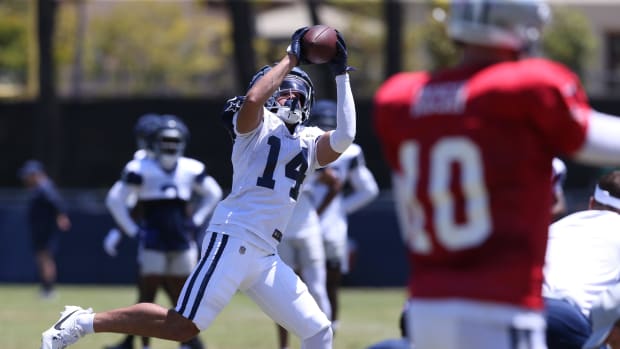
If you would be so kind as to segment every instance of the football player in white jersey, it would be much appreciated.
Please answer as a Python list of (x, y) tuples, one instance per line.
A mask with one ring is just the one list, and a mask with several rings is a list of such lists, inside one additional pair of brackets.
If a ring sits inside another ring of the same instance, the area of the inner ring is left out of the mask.
[(262, 69), (253, 81), (232, 121), (235, 138), (232, 151), (233, 179), (230, 194), (216, 206), (203, 242), (201, 259), (186, 282), (175, 309), (169, 309), (153, 303), (142, 303), (123, 308), (95, 313), (77, 306), (67, 306), (58, 321), (42, 334), (42, 349), (63, 348), (73, 343), (86, 334), (104, 332), (123, 333), (182, 341), (190, 339), (209, 326), (239, 289), (256, 302), (267, 315), (300, 338), (302, 349), (328, 349), (332, 347), (331, 323), (295, 272), (281, 260), (277, 252), (277, 246), (294, 209), (304, 178), (317, 168), (333, 162), (347, 149), (354, 139), (356, 126), (354, 101), (349, 82), (346, 45), (339, 32), (337, 54), (327, 64), (335, 78), (338, 106), (337, 129), (327, 132), (300, 124), (311, 112), (315, 90), (307, 74), (296, 66), (307, 62), (301, 51), (301, 40), (309, 28), (305, 27), (294, 32), (286, 54), (275, 66)]
[[(320, 219), (314, 204), (318, 200), (314, 196), (312, 183), (315, 179), (317, 172), (310, 174), (303, 185), (293, 213), (285, 229), (282, 240), (277, 247), (281, 258), (287, 265), (291, 266), (302, 279), (324, 313), (331, 318), (331, 308), (326, 289), (326, 273), (325, 266), (326, 262), (321, 231)], [(283, 349), (288, 348), (289, 342), (288, 331), (278, 324), (278, 335), (279, 347)]]
[[(325, 168), (325, 172), (330, 172), (342, 183), (350, 184), (351, 191), (345, 195), (342, 190), (332, 200), (331, 195), (326, 195), (330, 186), (325, 184), (320, 181), (316, 181), (314, 191), (319, 196), (327, 199), (317, 204), (320, 215), (321, 226), (326, 257), (327, 283), (327, 289), (332, 311), (332, 322), (335, 330), (338, 326), (338, 312), (339, 308), (338, 291), (341, 281), (342, 275), (348, 273), (349, 269), (348, 232), (348, 223), (347, 216), (368, 204), (378, 196), (379, 192), (378, 185), (372, 173), (366, 166), (361, 146), (353, 143), (338, 159)], [(320, 127), (325, 130), (333, 130), (336, 126), (336, 115), (337, 107), (336, 102), (329, 100), (319, 100), (313, 109), (309, 124)], [(331, 179), (326, 182), (331, 184)]]
[[(139, 273), (139, 302), (153, 302), (159, 287), (165, 289), (173, 305), (177, 300), (185, 281), (198, 261), (198, 251), (195, 239), (196, 228), (201, 226), (222, 196), (222, 190), (213, 177), (207, 174), (205, 165), (200, 161), (182, 156), (189, 133), (184, 123), (175, 116), (162, 115), (147, 136), (144, 155), (136, 157), (125, 166), (122, 177), (109, 191), (106, 200), (106, 204), (118, 226), (128, 235), (139, 239), (138, 257)], [(137, 220), (132, 217), (128, 203), (133, 198), (137, 198), (137, 205), (141, 217)], [(189, 205), (193, 194), (202, 198), (193, 213), (188, 217)], [(181, 348), (202, 348), (199, 338), (195, 337), (191, 341), (182, 344)], [(132, 338), (129, 337), (116, 348), (132, 348)], [(119, 239), (111, 239), (110, 235), (106, 238), (107, 250), (115, 251), (115, 246), (110, 244), (110, 239), (118, 243)], [(150, 341), (149, 337), (142, 337), (143, 349), (149, 347)]]
[(550, 227), (545, 260), (543, 291), (548, 328), (547, 339), (549, 349), (564, 348), (580, 348), (585, 342), (591, 331), (588, 319), (592, 305), (601, 292), (620, 283), (620, 216), (620, 171), (614, 171), (601, 177), (590, 200), (589, 209), (571, 214), (553, 223)]
[[(137, 121), (134, 127), (134, 134), (136, 138), (137, 149), (134, 154), (133, 160), (140, 160), (147, 157), (154, 158), (154, 151), (152, 145), (152, 140), (162, 120), (161, 115), (153, 113), (148, 113), (140, 116)], [(117, 248), (122, 238), (122, 234), (118, 228), (116, 227), (110, 229), (103, 242), (103, 246), (106, 253), (112, 257), (117, 256)], [(126, 204), (128, 209), (132, 210), (136, 205), (138, 198), (136, 194), (128, 196)], [(111, 191), (117, 191), (119, 186), (123, 185), (121, 180), (115, 182)]]
[[(134, 160), (139, 160), (148, 157), (153, 158), (154, 155), (151, 141), (161, 122), (161, 115), (154, 113), (146, 113), (139, 117), (134, 127), (134, 135), (136, 140), (137, 148), (134, 154)], [(123, 234), (118, 227), (114, 227), (109, 230), (104, 239), (103, 243), (103, 247), (105, 251), (109, 256), (114, 257), (118, 254), (118, 246), (122, 240)], [(134, 335), (127, 335), (117, 344), (103, 347), (105, 349), (133, 349)], [(136, 213), (135, 209), (138, 200), (137, 193), (127, 197), (126, 203), (127, 209), (131, 211), (132, 218)], [(119, 178), (114, 184), (110, 192), (118, 191), (123, 184)], [(139, 297), (142, 294), (141, 290), (142, 284), (138, 282), (137, 284)]]

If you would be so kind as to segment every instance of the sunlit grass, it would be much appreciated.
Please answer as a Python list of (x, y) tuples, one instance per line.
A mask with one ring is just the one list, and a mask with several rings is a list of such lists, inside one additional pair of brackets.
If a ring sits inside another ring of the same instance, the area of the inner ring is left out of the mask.
[[(135, 303), (136, 289), (130, 286), (81, 286), (67, 285), (58, 287), (58, 296), (52, 300), (41, 300), (38, 296), (38, 288), (34, 285), (0, 285), (0, 349), (34, 349), (40, 347), (40, 333), (56, 321), (65, 304), (92, 307), (96, 312)], [(380, 288), (344, 288), (341, 293), (341, 326), (335, 337), (334, 349), (362, 349), (372, 343), (391, 337), (399, 337), (398, 318), (405, 296), (404, 290), (399, 288), (384, 289)], [(276, 328), (273, 322), (245, 295), (238, 293), (211, 326), (199, 336), (207, 343), (209, 349), (277, 349)], [(104, 346), (118, 342), (123, 336), (118, 334), (99, 334), (86, 337), (71, 347), (77, 349), (100, 349)], [(151, 349), (178, 348), (177, 343), (154, 339), (151, 344)], [(170, 306), (162, 293), (158, 300), (162, 305)], [(299, 348), (299, 341), (293, 337), (291, 349)], [(142, 349), (137, 340), (134, 344), (135, 349)]]

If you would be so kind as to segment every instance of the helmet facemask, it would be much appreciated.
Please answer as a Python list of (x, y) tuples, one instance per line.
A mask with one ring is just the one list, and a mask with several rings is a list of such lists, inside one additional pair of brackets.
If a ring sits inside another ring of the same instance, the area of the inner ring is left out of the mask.
[(155, 146), (155, 157), (163, 168), (168, 171), (174, 169), (179, 158), (183, 155), (185, 147), (185, 140), (181, 131), (177, 129), (162, 129), (157, 135), (154, 146)]
[[(278, 117), (288, 124), (297, 124), (306, 120), (309, 116), (311, 104), (310, 101), (313, 91), (311, 86), (303, 79), (295, 75), (287, 75), (279, 87), (273, 95), (275, 102), (272, 109)], [(287, 98), (283, 105), (276, 101), (285, 95)]]

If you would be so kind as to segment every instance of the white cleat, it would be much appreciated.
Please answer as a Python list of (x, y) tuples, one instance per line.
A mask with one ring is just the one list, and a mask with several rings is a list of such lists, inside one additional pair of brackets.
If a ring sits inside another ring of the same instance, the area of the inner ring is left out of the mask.
[(65, 306), (65, 310), (61, 314), (60, 318), (54, 325), (44, 332), (42, 334), (41, 345), (41, 349), (63, 349), (79, 340), (84, 334), (83, 330), (76, 322), (77, 316), (84, 314), (89, 314), (93, 313), (92, 308), (84, 309), (78, 306)]

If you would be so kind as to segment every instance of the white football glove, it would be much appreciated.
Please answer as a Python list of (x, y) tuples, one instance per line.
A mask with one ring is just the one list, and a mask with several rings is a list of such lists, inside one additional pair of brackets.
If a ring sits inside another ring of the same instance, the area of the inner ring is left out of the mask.
[(103, 243), (103, 247), (105, 251), (109, 256), (114, 257), (117, 255), (117, 247), (122, 238), (122, 234), (117, 228), (111, 228), (104, 239)]

